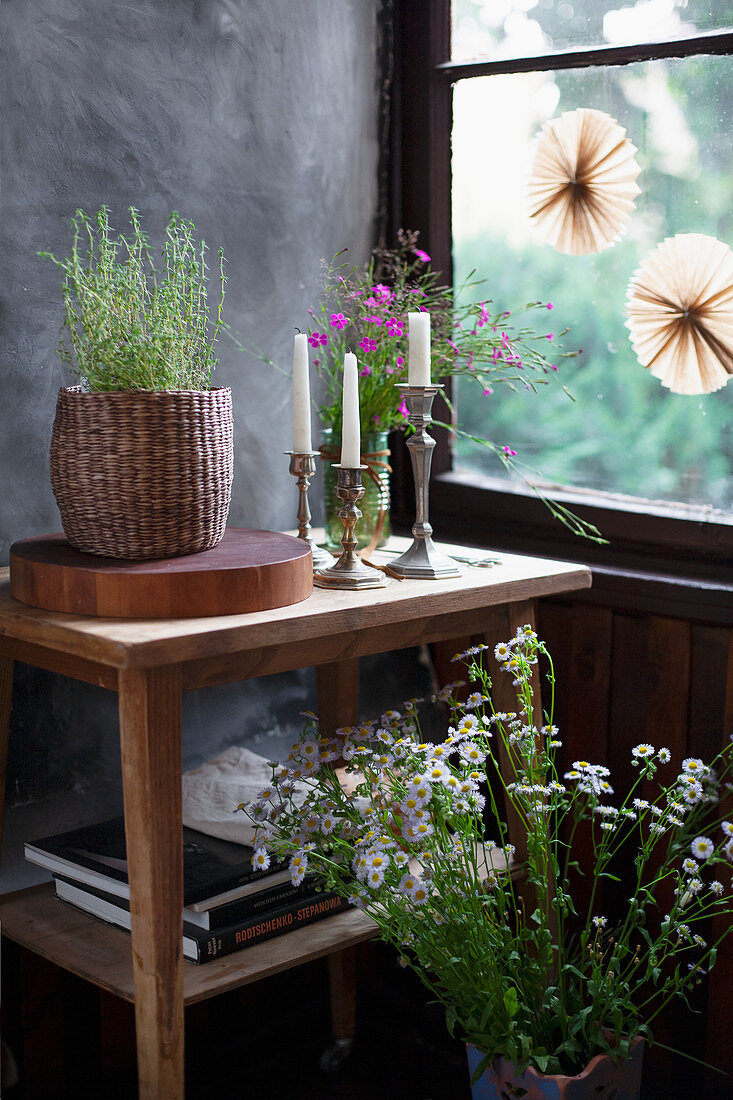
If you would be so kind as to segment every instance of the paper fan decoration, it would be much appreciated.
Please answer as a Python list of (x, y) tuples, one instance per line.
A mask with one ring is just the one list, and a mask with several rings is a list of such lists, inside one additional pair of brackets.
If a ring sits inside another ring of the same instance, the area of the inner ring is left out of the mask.
[(545, 241), (562, 253), (578, 255), (598, 252), (614, 242), (628, 219), (640, 189), (636, 183), (640, 168), (634, 157), (636, 149), (626, 137), (624, 129), (607, 114), (593, 109), (581, 108), (544, 123), (539, 137), (529, 187), (530, 217), (538, 227)]
[(633, 348), (641, 364), (673, 392), (688, 395), (709, 393), (724, 386), (733, 372), (733, 254), (727, 244), (706, 235), (691, 233), (667, 238), (651, 253), (632, 277), (627, 294), (627, 322)]

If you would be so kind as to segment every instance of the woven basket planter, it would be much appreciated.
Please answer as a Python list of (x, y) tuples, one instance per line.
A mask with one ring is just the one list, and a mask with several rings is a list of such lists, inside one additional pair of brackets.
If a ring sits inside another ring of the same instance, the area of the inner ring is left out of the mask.
[(50, 452), (51, 485), (60, 511), (64, 533), (72, 546), (85, 553), (130, 560), (149, 560), (200, 552), (214, 547), (223, 536), (230, 502), (233, 471), (233, 425), (231, 391), (227, 388), (198, 391), (85, 392), (78, 386), (59, 391)]

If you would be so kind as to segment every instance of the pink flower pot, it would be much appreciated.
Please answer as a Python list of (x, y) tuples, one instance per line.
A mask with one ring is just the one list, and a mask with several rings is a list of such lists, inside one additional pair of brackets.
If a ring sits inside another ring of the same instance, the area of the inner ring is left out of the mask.
[[(616, 1063), (606, 1054), (594, 1056), (582, 1072), (576, 1076), (554, 1075), (543, 1075), (531, 1067), (521, 1074), (517, 1074), (512, 1064), (502, 1059), (495, 1060), (472, 1087), (472, 1100), (515, 1100), (518, 1096), (525, 1100), (639, 1100), (640, 1094), (644, 1040), (637, 1037), (632, 1043), (629, 1059)], [(467, 1044), (469, 1071), (472, 1076), (484, 1056), (473, 1044)]]

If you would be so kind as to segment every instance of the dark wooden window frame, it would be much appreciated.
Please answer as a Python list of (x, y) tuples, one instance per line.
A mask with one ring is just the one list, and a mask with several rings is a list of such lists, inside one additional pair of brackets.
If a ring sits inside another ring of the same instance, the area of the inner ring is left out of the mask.
[[(720, 623), (733, 623), (733, 518), (711, 510), (670, 506), (579, 490), (546, 489), (546, 493), (597, 525), (609, 542), (601, 547), (570, 534), (531, 491), (510, 486), (501, 480), (453, 472), (448, 433), (437, 433), (429, 516), (438, 536), (504, 550), (540, 554), (588, 563), (594, 570), (594, 587), (585, 598), (652, 613), (668, 613)], [(420, 230), (422, 243), (448, 281), (452, 277), (451, 180), (452, 85), (461, 78), (511, 71), (541, 71), (601, 64), (616, 65), (654, 58), (733, 53), (733, 32), (696, 35), (685, 39), (632, 46), (574, 50), (512, 61), (459, 63), (450, 61), (450, 0), (395, 0), (392, 6), (394, 51), (387, 237), (393, 239), (399, 226)], [(411, 472), (402, 461), (394, 472), (394, 526), (408, 529), (415, 513)]]

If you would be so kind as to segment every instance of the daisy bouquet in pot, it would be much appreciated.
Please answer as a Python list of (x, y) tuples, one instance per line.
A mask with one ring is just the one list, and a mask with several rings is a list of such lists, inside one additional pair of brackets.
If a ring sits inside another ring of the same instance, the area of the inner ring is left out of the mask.
[[(255, 864), (266, 868), (270, 857), (289, 858), (294, 883), (310, 871), (369, 915), (384, 938), (445, 1008), (449, 1030), (479, 1048), (484, 1057), (476, 1073), (499, 1057), (546, 1074), (577, 1073), (595, 1053), (624, 1058), (636, 1036), (652, 1039), (654, 1020), (672, 998), (685, 996), (715, 962), (717, 944), (730, 929), (733, 825), (721, 812), (719, 796), (731, 776), (731, 744), (708, 764), (693, 758), (674, 768), (668, 750), (641, 743), (633, 749), (630, 787), (624, 795), (615, 793), (608, 768), (579, 760), (567, 771), (557, 768), (561, 742), (554, 724), (554, 671), (548, 650), (529, 625), (491, 652), (478, 645), (458, 657), (467, 665), (470, 695), (460, 703), (457, 683), (441, 692), (450, 712), (444, 739), (428, 743), (421, 737), (419, 700), (330, 739), (322, 737), (312, 716), (284, 765), (273, 765), (273, 781), (257, 800), (240, 807), (257, 825)], [(498, 663), (498, 676), (511, 676), (517, 701), (512, 711), (498, 711), (492, 702), (492, 675)], [(577, 846), (590, 855), (579, 877)], [(604, 887), (624, 903), (615, 913)], [(541, 681), (547, 709), (542, 713), (537, 700)]]

